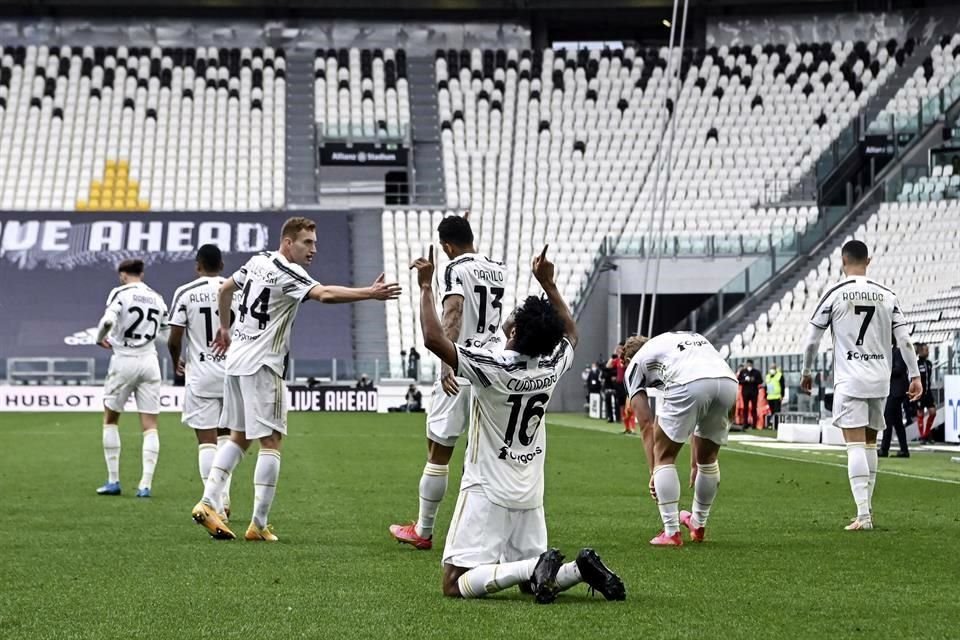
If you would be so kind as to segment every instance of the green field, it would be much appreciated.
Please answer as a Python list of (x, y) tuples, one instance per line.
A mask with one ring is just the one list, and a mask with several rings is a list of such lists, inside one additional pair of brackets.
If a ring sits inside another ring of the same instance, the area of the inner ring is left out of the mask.
[[(628, 601), (610, 604), (577, 587), (549, 606), (537, 606), (514, 589), (481, 601), (453, 601), (439, 596), (440, 557), (460, 472), (451, 473), (451, 491), (442, 507), (434, 552), (418, 552), (390, 540), (387, 525), (415, 517), (417, 486), (424, 455), (422, 416), (292, 415), (277, 498), (271, 517), (282, 542), (275, 545), (211, 541), (188, 515), (201, 494), (193, 435), (169, 415), (162, 419), (160, 461), (151, 500), (133, 498), (140, 469), (140, 439), (134, 416), (123, 418), (122, 498), (93, 495), (105, 477), (98, 416), (91, 414), (3, 414), (0, 431), (0, 638), (542, 638), (800, 638), (812, 637), (957, 638), (960, 631), (960, 487), (950, 480), (949, 454), (917, 454), (911, 460), (882, 461), (880, 466), (942, 481), (881, 474), (875, 499), (877, 531), (848, 534), (842, 530), (853, 510), (845, 470), (809, 454), (789, 452), (790, 460), (733, 450), (721, 455), (722, 484), (705, 545), (651, 549), (645, 542), (659, 530), (656, 508), (647, 496), (640, 440), (608, 433), (604, 424), (561, 415), (550, 419), (546, 506), (551, 543), (572, 558), (580, 546), (593, 545), (626, 582)], [(251, 510), (253, 457), (247, 457), (234, 478), (234, 521), (241, 533)]]

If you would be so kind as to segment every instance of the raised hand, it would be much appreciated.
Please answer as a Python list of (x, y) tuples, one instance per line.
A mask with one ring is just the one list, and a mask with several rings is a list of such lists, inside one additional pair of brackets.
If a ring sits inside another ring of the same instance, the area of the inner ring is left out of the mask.
[(213, 354), (218, 356), (225, 355), (229, 348), (232, 340), (230, 334), (230, 330), (220, 327), (217, 330), (216, 335), (212, 344), (212, 350)]
[(428, 287), (432, 285), (435, 270), (434, 253), (433, 247), (431, 244), (427, 258), (420, 257), (414, 261), (410, 268), (417, 270), (418, 284), (421, 288)]
[(555, 270), (555, 265), (546, 256), (549, 245), (545, 245), (541, 253), (533, 259), (533, 274), (542, 287), (554, 284)]
[(370, 288), (371, 292), (371, 298), (379, 300), (390, 300), (399, 298), (400, 294), (402, 293), (402, 289), (398, 283), (385, 284), (385, 274), (381, 273)]

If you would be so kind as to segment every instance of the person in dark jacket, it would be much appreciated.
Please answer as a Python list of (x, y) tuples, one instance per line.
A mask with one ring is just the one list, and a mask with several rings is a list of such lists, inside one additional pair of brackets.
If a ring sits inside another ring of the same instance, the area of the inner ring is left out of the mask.
[(892, 431), (895, 430), (899, 444), (899, 451), (895, 457), (910, 457), (904, 423), (903, 408), (905, 404), (909, 382), (907, 368), (899, 349), (894, 345), (892, 360), (892, 369), (889, 393), (884, 410), (885, 426), (878, 457), (888, 457), (891, 441)]
[(746, 426), (754, 428), (758, 428), (757, 406), (760, 386), (764, 382), (763, 377), (759, 370), (753, 369), (753, 360), (748, 360), (744, 369), (739, 373), (738, 378), (744, 411)]

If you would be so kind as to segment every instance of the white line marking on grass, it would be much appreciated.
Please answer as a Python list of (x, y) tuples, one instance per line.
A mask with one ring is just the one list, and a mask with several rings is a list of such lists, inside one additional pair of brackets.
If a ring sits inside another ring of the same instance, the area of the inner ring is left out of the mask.
[[(846, 469), (848, 465), (840, 463), (801, 458), (745, 449), (737, 447), (726, 446), (722, 450), (757, 456), (796, 462), (820, 465)], [(878, 474), (889, 475), (912, 479), (924, 480), (953, 485), (960, 485), (960, 481), (956, 480), (878, 469)], [(584, 425), (578, 425), (552, 420), (550, 425), (603, 433), (610, 435), (620, 435), (607, 428)], [(822, 453), (812, 451), (810, 453)], [(634, 438), (639, 441), (639, 437)]]

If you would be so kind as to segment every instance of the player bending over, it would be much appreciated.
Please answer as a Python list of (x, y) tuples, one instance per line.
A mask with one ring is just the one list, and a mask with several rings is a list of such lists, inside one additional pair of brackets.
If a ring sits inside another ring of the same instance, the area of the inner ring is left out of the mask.
[[(726, 443), (730, 425), (727, 415), (736, 402), (738, 387), (736, 376), (709, 341), (697, 333), (669, 332), (652, 338), (632, 337), (625, 344), (624, 357), (627, 362), (625, 380), (631, 404), (641, 429), (651, 473), (652, 494), (656, 498), (664, 529), (649, 543), (658, 546), (682, 546), (681, 525), (687, 528), (693, 541), (702, 542), (711, 507), (717, 494), (720, 478), (718, 455), (720, 447)], [(691, 436), (696, 470), (692, 511), (679, 511), (681, 487), (676, 467), (676, 458), (685, 443)], [(646, 392), (647, 387), (661, 390), (656, 417), (652, 414)]]
[(457, 344), (446, 335), (436, 312), (433, 290), (434, 263), (432, 246), (427, 259), (419, 258), (411, 267), (417, 268), (424, 344), (456, 373), (473, 384), (473, 405), (461, 489), (444, 548), (442, 586), (444, 596), (475, 598), (516, 586), (533, 593), (538, 603), (551, 603), (560, 592), (584, 581), (611, 601), (625, 599), (624, 583), (604, 565), (592, 549), (582, 549), (574, 562), (564, 564), (561, 552), (548, 548), (543, 506), (543, 468), (546, 451), (546, 436), (543, 424), (546, 407), (560, 377), (571, 367), (577, 336), (576, 325), (554, 282), (554, 266), (546, 257), (547, 248), (533, 261), (534, 274), (546, 293), (547, 300), (531, 296), (516, 310), (514, 327), (502, 352)]
[[(437, 228), (442, 249), (451, 261), (446, 268), (441, 286), (443, 311), (442, 324), (445, 337), (456, 344), (480, 347), (490, 342), (498, 334), (502, 316), (502, 300), (505, 291), (503, 265), (476, 253), (473, 234), (467, 217), (450, 216), (443, 219)], [(432, 534), (437, 512), (447, 488), (449, 462), (458, 438), (466, 429), (469, 419), (471, 389), (469, 381), (457, 377), (449, 365), (443, 362), (439, 378), (434, 384), (432, 400), (426, 423), (427, 459), (419, 484), (419, 512), (417, 522), (405, 525), (391, 525), (389, 531), (396, 540), (422, 550), (432, 549)]]
[[(260, 447), (254, 474), (254, 512), (245, 536), (247, 540), (277, 541), (267, 518), (275, 495), (280, 466), (280, 446), (287, 429), (287, 393), (283, 378), (285, 362), (289, 354), (291, 330), (301, 303), (310, 300), (326, 303), (347, 303), (365, 300), (389, 300), (399, 297), (400, 287), (396, 284), (385, 284), (383, 274), (368, 288), (358, 288), (321, 285), (311, 278), (304, 269), (316, 254), (316, 224), (307, 218), (294, 217), (284, 222), (279, 250), (272, 252), (263, 252), (253, 257), (220, 287), (218, 300), (219, 316), (213, 351), (216, 356), (226, 354), (223, 410), (218, 426), (231, 429), (231, 439), (218, 448), (202, 498), (192, 511), (193, 519), (217, 539), (232, 539), (236, 537), (219, 516), (225, 484), (252, 441), (259, 441)], [(242, 291), (231, 336), (230, 316), (232, 296), (236, 290)]]
[(876, 435), (885, 428), (884, 406), (889, 390), (892, 354), (890, 336), (894, 336), (906, 364), (911, 381), (907, 394), (911, 402), (918, 399), (922, 391), (917, 359), (896, 294), (866, 277), (866, 271), (870, 261), (867, 246), (862, 242), (853, 239), (843, 246), (841, 255), (843, 270), (847, 278), (827, 291), (819, 302), (812, 316), (805, 344), (801, 390), (808, 395), (812, 390), (812, 370), (824, 330), (832, 328), (834, 355), (834, 385), (833, 424), (842, 430), (847, 449), (849, 482), (857, 508), (857, 518), (847, 526), (846, 530), (869, 530), (873, 528), (872, 501), (878, 464)]
[(113, 289), (109, 295), (105, 312), (98, 325), (97, 344), (112, 351), (104, 392), (104, 418), (102, 441), (108, 474), (108, 482), (96, 490), (99, 495), (120, 495), (119, 462), (121, 443), (118, 428), (119, 418), (130, 395), (134, 394), (143, 432), (142, 449), (142, 474), (136, 497), (150, 498), (159, 451), (158, 422), (161, 376), (155, 341), (159, 333), (167, 331), (167, 309), (162, 297), (143, 282), (144, 264), (142, 260), (125, 260), (117, 267), (121, 286)]
[[(178, 373), (186, 376), (182, 423), (195, 430), (198, 444), (198, 458), (201, 481), (205, 486), (218, 446), (229, 440), (229, 429), (217, 429), (223, 405), (224, 369), (224, 356), (212, 353), (215, 332), (219, 324), (218, 297), (224, 278), (220, 275), (224, 267), (221, 250), (214, 244), (200, 246), (196, 256), (196, 279), (178, 288), (174, 294), (169, 321), (171, 328), (168, 346), (172, 361), (176, 364)], [(229, 514), (229, 477), (222, 498), (225, 516)], [(186, 353), (181, 355), (184, 334), (187, 339)], [(231, 309), (231, 323), (235, 312)]]

